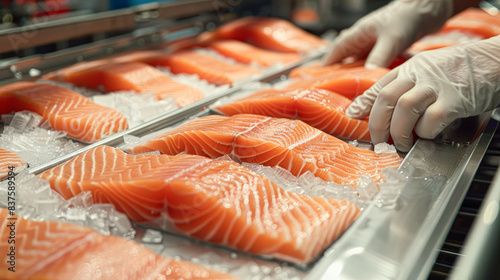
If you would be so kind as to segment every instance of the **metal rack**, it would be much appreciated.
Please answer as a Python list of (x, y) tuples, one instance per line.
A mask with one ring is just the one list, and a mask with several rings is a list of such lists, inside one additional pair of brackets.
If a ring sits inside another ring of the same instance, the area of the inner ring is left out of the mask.
[[(357, 279), (422, 279), (426, 278), (477, 169), (498, 126), (498, 121), (490, 118), (489, 113), (479, 117), (461, 121), (461, 125), (448, 129), (439, 140), (419, 140), (407, 155), (400, 169), (416, 168), (413, 176), (403, 188), (397, 200), (391, 204), (382, 206), (370, 205), (357, 220), (324, 254), (319, 260), (301, 273), (308, 279)], [(196, 0), (174, 3), (145, 5), (117, 11), (39, 24), (31, 27), (35, 31), (24, 47), (38, 45), (95, 33), (113, 31), (130, 31), (125, 34), (86, 45), (53, 53), (6, 61), (0, 67), (0, 83), (8, 83), (20, 79), (35, 79), (42, 73), (80, 61), (102, 57), (124, 51), (147, 48), (154, 48), (164, 44), (167, 35), (175, 39), (179, 30), (183, 34), (196, 34), (202, 31), (208, 23), (220, 23), (229, 17), (220, 17), (229, 4), (217, 5), (217, 1)], [(319, 58), (322, 54), (316, 53), (297, 63), (281, 69), (268, 71), (258, 78), (243, 82), (224, 91), (159, 117), (134, 128), (116, 134), (45, 164), (31, 169), (31, 173), (39, 173), (99, 145), (119, 146), (123, 144), (125, 135), (140, 136), (178, 123), (201, 112), (205, 108), (222, 97), (229, 96), (255, 83), (272, 81), (285, 75), (292, 69), (303, 63)], [(26, 28), (0, 31), (0, 52), (12, 50), (10, 42), (14, 36), (26, 36)]]

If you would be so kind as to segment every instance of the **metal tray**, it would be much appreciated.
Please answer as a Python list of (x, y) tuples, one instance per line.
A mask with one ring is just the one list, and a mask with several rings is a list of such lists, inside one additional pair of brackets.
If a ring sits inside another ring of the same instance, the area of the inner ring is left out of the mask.
[[(227, 258), (237, 266), (245, 266), (247, 270), (239, 271), (242, 276), (258, 267), (263, 278), (273, 275), (284, 277), (286, 271), (287, 278), (310, 279), (423, 279), (427, 277), (438, 248), (442, 243), (473, 176), (498, 124), (496, 120), (490, 119), (488, 113), (479, 117), (467, 119), (449, 130), (438, 140), (419, 140), (405, 157), (401, 169), (415, 169), (413, 175), (403, 187), (397, 200), (387, 205), (371, 205), (342, 236), (328, 248), (319, 260), (306, 268), (292, 267), (283, 263), (267, 261), (246, 256), (239, 256), (235, 259), (232, 252), (170, 235), (163, 235), (175, 244), (181, 244), (189, 258), (195, 258), (202, 247), (217, 253), (219, 257)], [(165, 8), (164, 13), (172, 13), (172, 18), (180, 16), (192, 17), (182, 21), (138, 29), (134, 33), (105, 40), (100, 42), (47, 55), (43, 55), (12, 61), (0, 66), (0, 79), (4, 84), (21, 78), (34, 79), (39, 73), (89, 58), (98, 58), (118, 51), (158, 46), (167, 33), (173, 35), (180, 28), (191, 28), (195, 33), (200, 31), (200, 23), (213, 21), (211, 15), (194, 16), (206, 10), (217, 12), (210, 1), (188, 1), (193, 12), (185, 13), (183, 6), (143, 6), (139, 9), (126, 10), (118, 17), (129, 18), (132, 13), (135, 19), (126, 27), (137, 28), (136, 24), (149, 16), (155, 17), (156, 13)], [(124, 135), (140, 136), (179, 123), (187, 118), (209, 113), (201, 110), (224, 96), (228, 96), (254, 83), (270, 81), (287, 74), (298, 63), (287, 68), (269, 72), (255, 80), (240, 84), (220, 93), (164, 115), (134, 128), (119, 133), (38, 167), (29, 170), (36, 175), (98, 145), (118, 146), (124, 144)], [(145, 244), (159, 253), (166, 254), (169, 249), (163, 244)], [(44, 26), (38, 30), (53, 30), (64, 27), (55, 25)], [(17, 33), (0, 33), (0, 40)], [(301, 63), (320, 57), (319, 53), (306, 59)], [(83, 20), (65, 23), (78, 25), (83, 24)], [(143, 231), (139, 230), (139, 242)], [(110, 20), (106, 18), (88, 20)], [(198, 8), (197, 3), (203, 3)]]

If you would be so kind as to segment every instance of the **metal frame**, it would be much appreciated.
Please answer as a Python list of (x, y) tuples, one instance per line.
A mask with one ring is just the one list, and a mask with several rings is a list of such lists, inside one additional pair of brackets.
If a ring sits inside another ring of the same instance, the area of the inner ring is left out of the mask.
[(225, 6), (217, 6), (213, 0), (189, 0), (176, 3), (156, 3), (140, 5), (135, 7), (89, 15), (85, 15), (45, 22), (37, 23), (27, 26), (3, 30), (0, 31), (0, 53), (14, 50), (22, 48), (26, 48), (70, 39), (82, 36), (113, 31), (129, 30), (133, 30), (142, 26), (147, 22), (151, 22), (157, 19), (175, 19), (183, 17), (195, 16), (204, 13), (223, 9)]

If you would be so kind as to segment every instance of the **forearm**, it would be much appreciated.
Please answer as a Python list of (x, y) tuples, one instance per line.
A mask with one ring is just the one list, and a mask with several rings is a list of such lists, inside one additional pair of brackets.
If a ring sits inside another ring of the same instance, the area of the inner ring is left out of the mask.
[(480, 0), (454, 0), (453, 3), (453, 15), (455, 15), (470, 7), (472, 7), (480, 3), (482, 1)]

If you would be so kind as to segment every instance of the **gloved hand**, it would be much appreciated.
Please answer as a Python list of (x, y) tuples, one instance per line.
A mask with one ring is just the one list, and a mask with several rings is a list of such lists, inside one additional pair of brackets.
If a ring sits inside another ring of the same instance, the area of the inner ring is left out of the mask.
[(500, 35), (482, 41), (459, 45), (420, 53), (390, 72), (360, 96), (356, 98), (346, 111), (347, 116), (358, 118), (365, 118), (370, 112), (369, 127), (373, 143), (387, 142), (390, 133), (397, 149), (404, 152), (409, 151), (413, 143), (413, 128), (419, 137), (431, 139), (435, 137), (455, 119), (478, 115), (484, 112), (494, 109), (500, 105)]
[(340, 62), (342, 59), (353, 56), (359, 58), (364, 57), (369, 53), (366, 61), (365, 66), (369, 68), (382, 67), (387, 67), (397, 56), (411, 45), (415, 41), (428, 34), (438, 30), (452, 14), (453, 10), (453, 0), (396, 0), (381, 8), (367, 15), (358, 21), (350, 28), (341, 32), (340, 34), (332, 44), (330, 49), (323, 61), (324, 65), (327, 65)]

